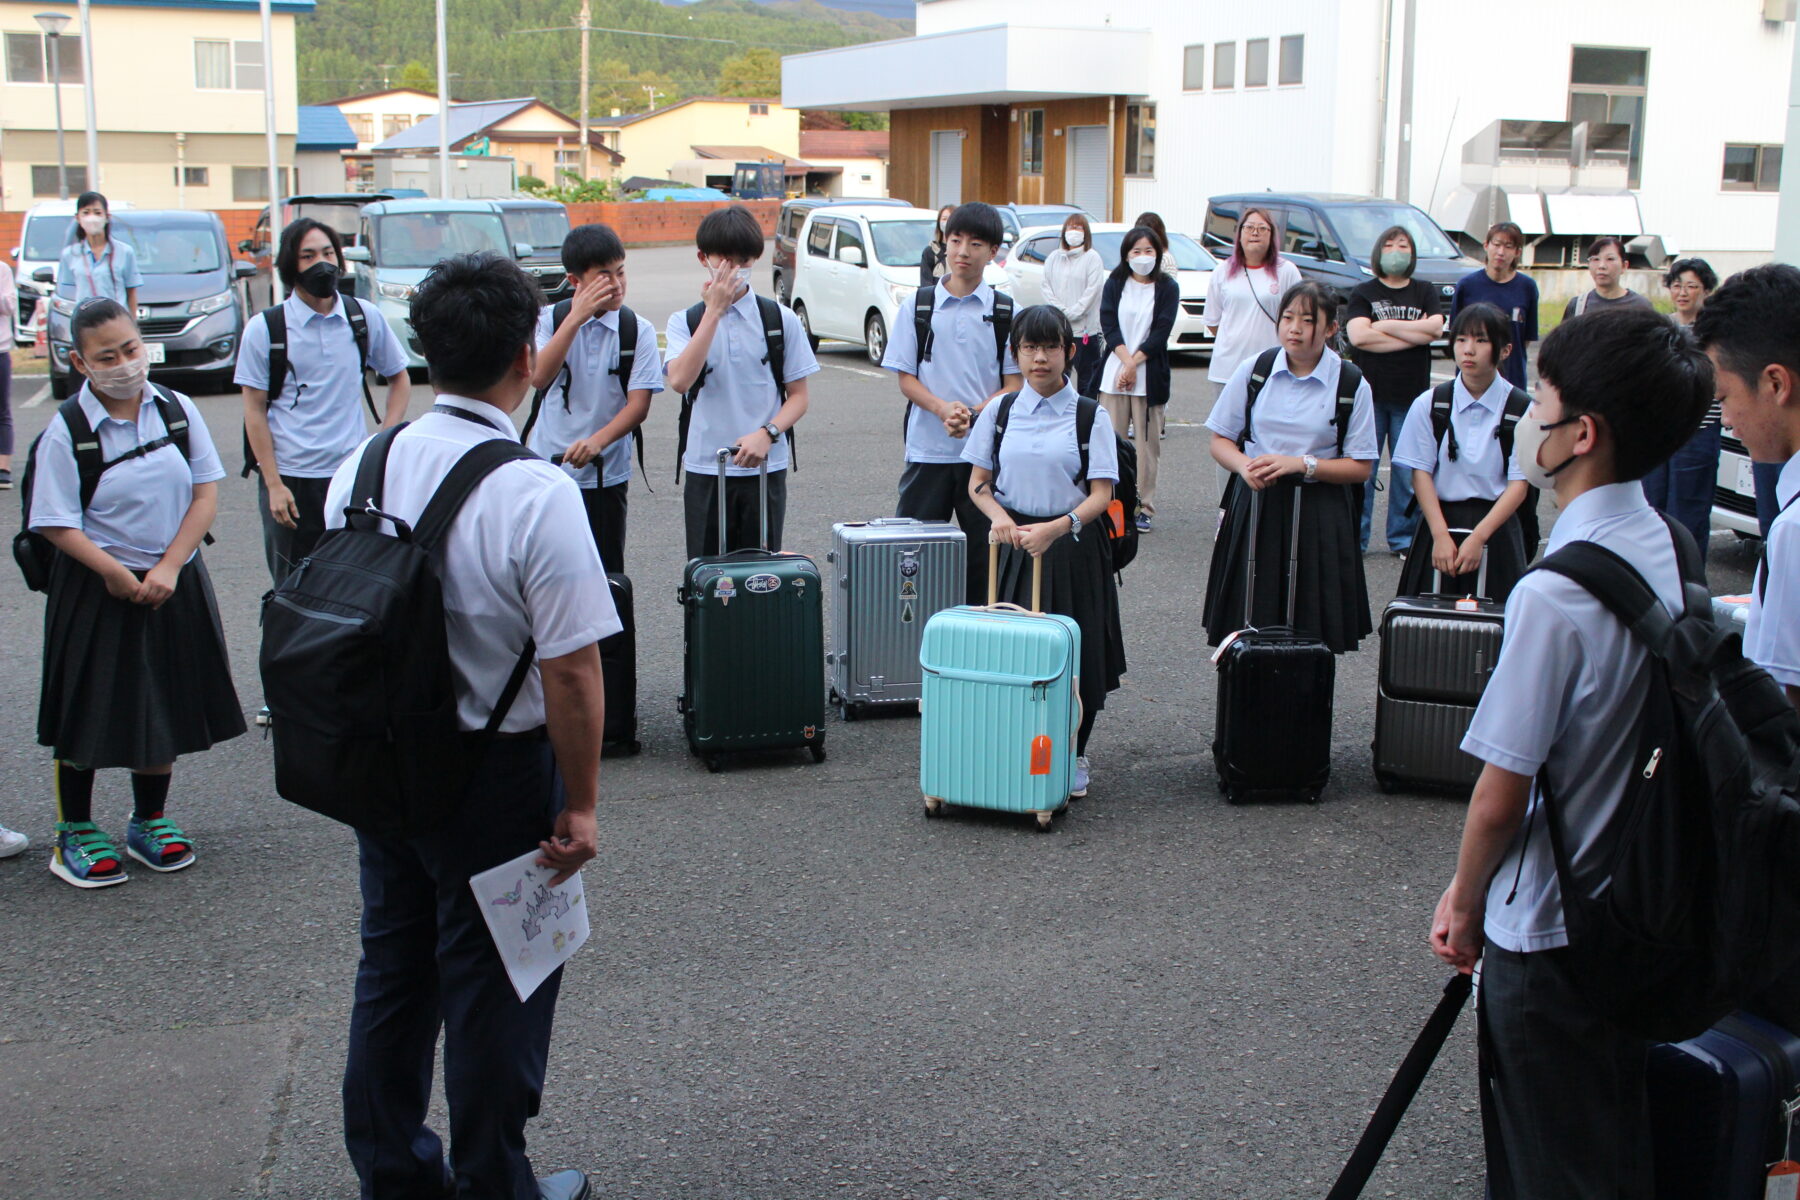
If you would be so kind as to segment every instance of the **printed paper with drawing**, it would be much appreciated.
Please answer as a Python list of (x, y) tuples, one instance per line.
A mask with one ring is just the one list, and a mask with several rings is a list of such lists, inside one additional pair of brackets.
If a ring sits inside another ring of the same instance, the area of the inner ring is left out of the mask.
[(555, 871), (535, 864), (540, 851), (534, 850), (471, 878), (471, 886), (514, 987), (522, 1002), (589, 937), (589, 923), (581, 877), (578, 873), (557, 887), (549, 886)]

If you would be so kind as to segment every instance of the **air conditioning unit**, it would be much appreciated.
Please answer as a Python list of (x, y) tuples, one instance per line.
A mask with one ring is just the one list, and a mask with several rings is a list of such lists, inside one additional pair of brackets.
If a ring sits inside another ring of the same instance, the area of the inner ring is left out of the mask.
[(1765, 21), (1774, 22), (1785, 22), (1794, 21), (1796, 17), (1796, 0), (1762, 0), (1762, 16)]

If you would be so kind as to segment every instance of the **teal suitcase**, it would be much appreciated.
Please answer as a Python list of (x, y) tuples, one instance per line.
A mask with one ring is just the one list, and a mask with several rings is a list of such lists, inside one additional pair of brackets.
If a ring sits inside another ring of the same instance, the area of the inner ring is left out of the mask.
[(928, 816), (939, 816), (946, 804), (1034, 815), (1039, 829), (1047, 831), (1068, 802), (1074, 770), (1076, 736), (1081, 718), (1077, 687), (1082, 632), (1071, 617), (994, 604), (997, 550), (990, 548), (990, 605), (960, 606), (935, 613), (925, 625), (920, 653), (922, 679), (920, 786)]
[[(689, 560), (677, 598), (684, 611), (684, 691), (678, 703), (689, 745), (711, 771), (719, 771), (726, 753), (806, 748), (816, 763), (825, 760), (825, 697), (823, 635), (824, 586), (817, 565), (805, 555), (757, 549), (725, 553), (725, 476), (722, 462), (719, 478), (720, 554)], [(762, 490), (763, 546), (767, 545), (766, 463)]]

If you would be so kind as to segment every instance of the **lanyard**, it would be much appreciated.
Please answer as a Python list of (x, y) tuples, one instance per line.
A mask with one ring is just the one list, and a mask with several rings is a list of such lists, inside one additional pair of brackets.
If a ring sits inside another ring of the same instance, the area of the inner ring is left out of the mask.
[[(100, 295), (93, 269), (94, 262), (88, 242), (84, 238), (80, 245), (82, 249), (81, 260), (87, 275), (90, 288), (90, 295)], [(116, 268), (113, 261), (114, 247), (109, 237), (105, 258), (108, 272), (114, 291), (117, 291), (118, 283)], [(122, 299), (118, 297), (113, 297), (108, 293), (109, 298)]]
[(483, 426), (509, 436), (517, 436), (512, 430), (502, 428), (485, 417), (469, 411), (443, 404), (435, 404), (430, 411), (437, 413), (455, 417)]

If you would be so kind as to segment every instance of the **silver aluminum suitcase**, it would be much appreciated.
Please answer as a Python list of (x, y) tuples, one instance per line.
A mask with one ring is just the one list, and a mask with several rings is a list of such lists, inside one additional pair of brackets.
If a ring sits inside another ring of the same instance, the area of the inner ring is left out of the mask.
[(902, 705), (915, 707), (921, 698), (922, 678), (919, 654), (925, 622), (935, 613), (962, 603), (965, 586), (966, 537), (954, 524), (902, 518), (884, 518), (871, 521), (834, 524), (829, 562), (833, 574), (830, 666), (832, 701), (849, 721), (871, 709)]
[[(1376, 732), (1373, 746), (1376, 781), (1385, 792), (1407, 786), (1467, 792), (1478, 778), (1483, 764), (1459, 748), (1499, 656), (1504, 628), (1504, 606), (1491, 600), (1472, 597), (1425, 596), (1397, 598), (1388, 604), (1382, 616)], [(1485, 553), (1477, 583), (1477, 593), (1486, 592)]]

